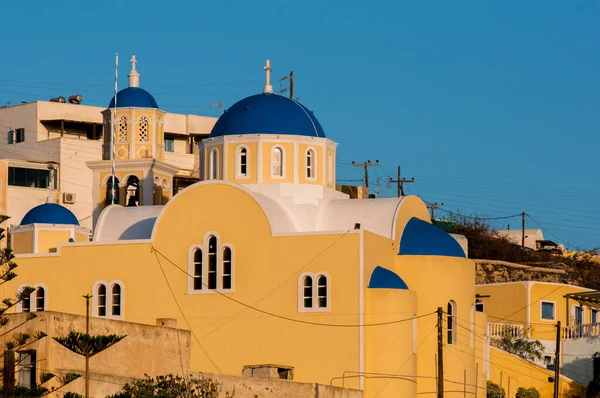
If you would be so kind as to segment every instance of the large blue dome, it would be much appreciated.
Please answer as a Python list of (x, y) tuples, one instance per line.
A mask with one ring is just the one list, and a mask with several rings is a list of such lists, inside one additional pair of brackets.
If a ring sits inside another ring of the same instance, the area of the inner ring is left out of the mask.
[(264, 93), (248, 97), (237, 102), (222, 114), (211, 131), (210, 137), (216, 137), (228, 135), (255, 134), (271, 134), (296, 135), (325, 138), (325, 134), (322, 127), (312, 112), (298, 102), (277, 94)]
[[(117, 107), (127, 107), (150, 108), (159, 108), (156, 101), (152, 95), (144, 89), (137, 87), (128, 87), (118, 92), (116, 96), (117, 100)], [(109, 108), (114, 108), (115, 104), (115, 98), (113, 97), (109, 105)]]
[(31, 209), (23, 218), (20, 225), (37, 224), (56, 224), (79, 225), (79, 222), (76, 216), (68, 209), (60, 205), (53, 203), (45, 203)]

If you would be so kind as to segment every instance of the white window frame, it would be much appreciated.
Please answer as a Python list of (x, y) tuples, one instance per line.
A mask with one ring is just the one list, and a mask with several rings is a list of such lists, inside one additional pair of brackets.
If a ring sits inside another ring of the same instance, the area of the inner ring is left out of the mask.
[[(305, 153), (304, 160), (305, 170), (304, 175), (306, 180), (313, 181), (317, 179), (318, 168), (317, 167), (317, 151), (312, 147), (308, 147)], [(308, 163), (309, 153), (311, 156), (312, 163), (309, 167)], [(307, 175), (310, 168), (310, 177)]]
[[(286, 179), (286, 152), (284, 147), (279, 145), (275, 145), (271, 148), (270, 155), (270, 162), (269, 160), (270, 168), (270, 175), (271, 179)], [(281, 156), (281, 175), (275, 174), (274, 171), (274, 165), (275, 165), (273, 157), (276, 149), (280, 150)]]
[[(217, 259), (218, 260), (217, 267), (217, 287), (220, 292), (233, 292), (235, 284), (234, 283), (234, 274), (235, 276), (234, 267), (235, 263), (234, 248), (228, 243), (218, 245), (219, 249)], [(231, 254), (230, 261), (230, 267), (231, 287), (227, 289), (223, 287), (224, 265), (223, 252), (225, 248), (229, 249)]]
[[(92, 316), (105, 319), (109, 319), (120, 320), (124, 319), (124, 311), (125, 313), (124, 301), (125, 291), (123, 282), (120, 280), (113, 280), (109, 282), (103, 280), (99, 280), (94, 283), (92, 287)], [(98, 303), (97, 290), (100, 284), (103, 284), (106, 288), (106, 299), (105, 303), (106, 307), (106, 315), (102, 316), (98, 315)], [(112, 291), (114, 285), (120, 285), (120, 315), (112, 315), (113, 303)]]
[[(235, 153), (235, 173), (236, 179), (250, 179), (249, 158), (250, 151), (246, 145), (241, 145), (236, 148)], [(246, 156), (246, 172), (245, 174), (241, 172), (242, 160), (242, 150), (246, 151), (245, 158)]]
[[(599, 313), (598, 309), (594, 308), (590, 308), (590, 324), (598, 323), (599, 322), (598, 317), (598, 313)], [(595, 322), (594, 323), (594, 318), (593, 314), (596, 314), (595, 318)]]
[[(236, 262), (235, 248), (230, 242), (222, 242), (220, 235), (214, 231), (210, 231), (205, 234), (202, 244), (192, 244), (188, 250), (188, 294), (208, 294), (231, 293), (235, 293), (235, 276)], [(216, 256), (216, 289), (208, 289), (208, 243), (211, 236), (213, 236), (217, 239)], [(200, 291), (193, 288), (194, 264), (194, 251), (198, 249), (202, 250), (202, 279), (203, 283)], [(231, 288), (227, 289), (223, 289), (223, 249), (226, 247), (231, 250)]]
[[(327, 272), (321, 271), (316, 273), (309, 272), (305, 272), (300, 275), (298, 279), (298, 295), (297, 299), (298, 307), (298, 312), (331, 312), (331, 277)], [(318, 307), (318, 280), (321, 276), (325, 277), (327, 282), (326, 289), (327, 306), (323, 307)], [(312, 278), (312, 307), (308, 308), (304, 307), (304, 278), (308, 276)]]
[[(544, 321), (548, 321), (553, 322), (556, 320), (556, 301), (553, 301), (543, 300), (541, 301), (540, 302), (540, 320)], [(543, 304), (546, 303), (552, 304), (553, 308), (553, 316), (551, 319), (543, 318), (543, 310), (542, 312)]]
[[(448, 327), (448, 320), (446, 320), (447, 334), (446, 333), (447, 344), (453, 345), (457, 345), (457, 326), (458, 328), (457, 319), (457, 304), (455, 300), (449, 300), (447, 305), (450, 305), (452, 309), (452, 314), (447, 314), (447, 317), (450, 316), (452, 317), (451, 322), (452, 327), (450, 330)], [(448, 340), (448, 336), (451, 332), (452, 341), (450, 343)]]
[(202, 281), (204, 284), (204, 270), (205, 266), (204, 257), (204, 249), (203, 245), (195, 244), (189, 247), (188, 254), (188, 293), (195, 293), (204, 291), (205, 289), (203, 283), (200, 289), (194, 289), (195, 265), (195, 250), (201, 250), (202, 254)]
[(333, 184), (333, 152), (329, 150), (328, 149), (327, 160), (327, 178), (326, 182), (329, 186)]
[(217, 148), (215, 147), (214, 147), (210, 149), (209, 154), (209, 166), (208, 168), (209, 172), (208, 176), (208, 180), (218, 180), (219, 172), (219, 153)]
[[(16, 289), (17, 293), (21, 291), (24, 288), (30, 286), (36, 289), (30, 294), (29, 301), (29, 307), (30, 307), (28, 312), (40, 312), (37, 309), (37, 292), (38, 292), (37, 288), (43, 288), (45, 293), (44, 302), (44, 307), (42, 311), (48, 311), (48, 289), (46, 285), (41, 283), (31, 285), (29, 284), (22, 284)], [(14, 308), (17, 313), (22, 313), (23, 311), (22, 305), (22, 301), (19, 301)]]

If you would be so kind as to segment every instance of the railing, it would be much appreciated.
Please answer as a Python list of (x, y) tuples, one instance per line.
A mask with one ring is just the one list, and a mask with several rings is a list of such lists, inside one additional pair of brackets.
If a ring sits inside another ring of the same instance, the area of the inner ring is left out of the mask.
[(519, 324), (497, 323), (488, 323), (487, 328), (488, 336), (491, 338), (499, 338), (503, 336), (516, 337), (523, 337), (524, 326)]
[(595, 323), (591, 324), (584, 324), (568, 326), (562, 327), (563, 339), (567, 340), (580, 338), (587, 337), (600, 336), (600, 323)]

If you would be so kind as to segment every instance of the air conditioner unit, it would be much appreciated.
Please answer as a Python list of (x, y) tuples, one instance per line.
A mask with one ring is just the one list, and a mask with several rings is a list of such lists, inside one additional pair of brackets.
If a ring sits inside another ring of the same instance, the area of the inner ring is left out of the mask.
[(63, 193), (62, 199), (63, 203), (68, 204), (74, 204), (76, 200), (76, 196), (75, 193)]

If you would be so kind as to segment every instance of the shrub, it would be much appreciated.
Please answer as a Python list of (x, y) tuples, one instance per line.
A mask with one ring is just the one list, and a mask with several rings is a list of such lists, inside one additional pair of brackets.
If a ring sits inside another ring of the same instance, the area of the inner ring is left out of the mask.
[(500, 386), (497, 384), (490, 381), (488, 381), (487, 384), (487, 398), (506, 398), (506, 394), (505, 389)]
[[(145, 380), (138, 380), (128, 383), (124, 386), (122, 391), (110, 397), (111, 398), (215, 398), (219, 397), (222, 389), (221, 384), (209, 378), (198, 378), (193, 376), (183, 377), (169, 374), (164, 376), (158, 376), (155, 378), (145, 375)], [(235, 395), (235, 390), (233, 393), (225, 392), (225, 398), (233, 398)]]
[(535, 388), (533, 387), (529, 388), (519, 387), (516, 394), (515, 398), (540, 398), (541, 396), (540, 392)]
[(505, 330), (502, 334), (501, 338), (492, 340), (492, 345), (505, 351), (518, 356), (526, 360), (531, 361), (542, 360), (544, 353), (544, 347), (540, 341), (536, 340), (531, 340), (521, 337), (512, 337), (509, 330)]

